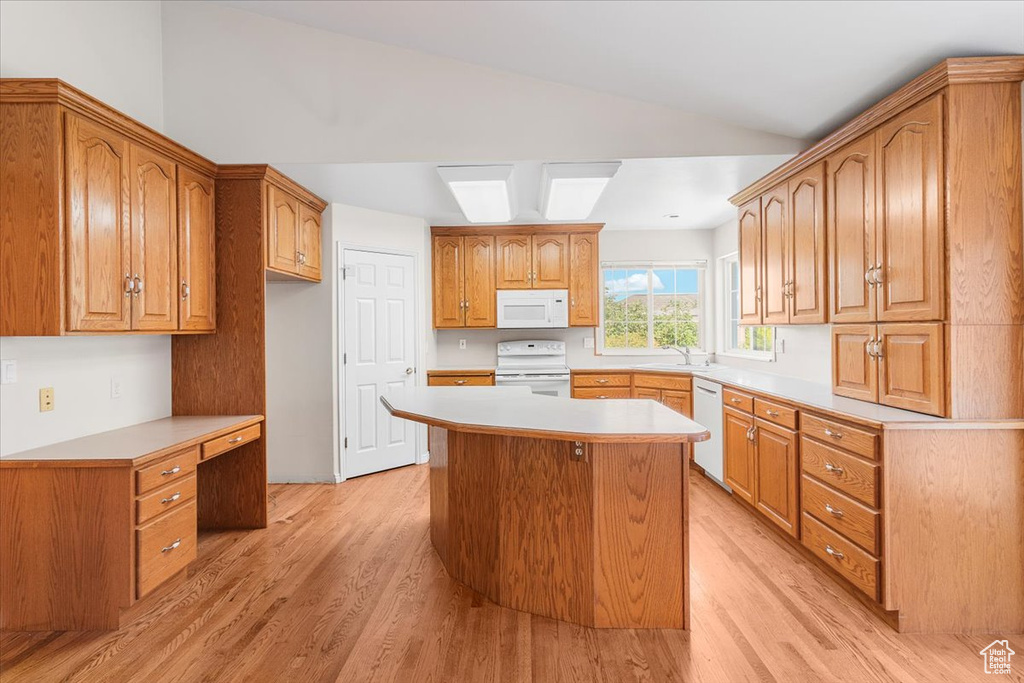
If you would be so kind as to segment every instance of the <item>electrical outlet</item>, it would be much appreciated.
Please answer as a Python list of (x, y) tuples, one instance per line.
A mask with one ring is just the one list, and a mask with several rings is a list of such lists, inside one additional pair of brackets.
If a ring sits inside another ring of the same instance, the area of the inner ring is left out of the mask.
[(459, 339), (459, 349), (464, 351), (467, 347), (467, 340), (465, 339)]
[(12, 384), (17, 382), (17, 360), (2, 360), (0, 364), (0, 384)]
[(595, 348), (595, 342), (594, 337), (588, 336), (583, 338), (583, 347), (586, 349), (591, 349)]
[(48, 387), (39, 389), (39, 412), (48, 412), (54, 410), (54, 389), (51, 387)]
[(776, 352), (780, 354), (785, 354), (785, 339), (781, 338), (776, 338)]
[(117, 399), (121, 397), (121, 381), (120, 377), (115, 376), (111, 378), (110, 389), (110, 399)]

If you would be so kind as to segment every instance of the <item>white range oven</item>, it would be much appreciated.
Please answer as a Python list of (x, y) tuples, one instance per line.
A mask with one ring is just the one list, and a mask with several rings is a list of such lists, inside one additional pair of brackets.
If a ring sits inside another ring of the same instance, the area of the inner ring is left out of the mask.
[(497, 328), (568, 328), (568, 290), (539, 290), (498, 290), (497, 295)]
[(536, 394), (564, 397), (570, 397), (570, 371), (566, 364), (565, 345), (564, 341), (527, 340), (500, 342), (497, 348), (498, 361), (495, 376), (495, 383), (499, 386), (527, 386)]

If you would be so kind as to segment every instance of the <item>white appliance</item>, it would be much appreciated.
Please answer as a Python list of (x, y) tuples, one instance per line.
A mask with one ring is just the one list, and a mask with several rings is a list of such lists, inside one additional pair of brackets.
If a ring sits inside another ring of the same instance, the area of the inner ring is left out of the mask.
[(727, 490), (731, 490), (724, 482), (723, 417), (723, 406), (722, 385), (702, 378), (695, 377), (693, 382), (694, 390), (694, 420), (709, 430), (711, 439), (695, 444), (694, 460), (715, 481)]
[(495, 377), (496, 386), (527, 386), (536, 394), (564, 397), (570, 397), (570, 371), (566, 364), (565, 345), (564, 341), (527, 340), (500, 342), (497, 347), (498, 360)]
[(497, 295), (497, 328), (568, 328), (568, 290), (498, 290)]

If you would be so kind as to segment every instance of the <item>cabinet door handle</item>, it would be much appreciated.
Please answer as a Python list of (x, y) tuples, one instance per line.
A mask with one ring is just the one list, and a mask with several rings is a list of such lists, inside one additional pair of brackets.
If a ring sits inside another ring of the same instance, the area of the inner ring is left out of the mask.
[(870, 266), (865, 272), (864, 278), (869, 287), (873, 287), (877, 285), (873, 275), (875, 268)]
[(826, 545), (825, 552), (836, 559), (841, 560), (845, 557), (844, 553), (835, 549), (830, 545)]
[(181, 471), (181, 467), (179, 465), (175, 465), (174, 467), (168, 470), (161, 471), (161, 476), (169, 476), (177, 473)]
[(575, 300), (576, 299), (572, 298), (570, 300), (570, 305), (571, 307), (575, 307)]
[(883, 279), (882, 275), (883, 271), (883, 265), (880, 261), (872, 270), (872, 278), (875, 285), (883, 285)]
[(824, 434), (835, 439), (839, 440), (843, 438), (843, 434), (839, 432), (835, 432), (828, 428), (824, 428)]
[(124, 279), (125, 277), (124, 293), (126, 298), (131, 296), (134, 289), (134, 281), (129, 273), (125, 273)]
[(181, 492), (175, 492), (171, 497), (161, 499), (161, 504), (166, 504), (174, 502), (181, 498)]
[(826, 503), (824, 507), (827, 512), (834, 516), (841, 519), (844, 515), (843, 511), (836, 508), (833, 508), (830, 504)]
[(873, 348), (874, 350), (875, 339), (870, 337), (866, 345), (866, 353), (869, 357), (876, 358)]
[(875, 358), (880, 359), (884, 358), (883, 349), (883, 343), (880, 337), (875, 342), (874, 350), (874, 354)]
[(136, 274), (133, 276), (134, 284), (134, 294), (136, 298), (143, 290), (143, 282), (141, 278)]
[(842, 475), (844, 473), (844, 469), (840, 466), (837, 466), (827, 461), (824, 466), (827, 471), (834, 474), (838, 475)]
[(162, 548), (160, 553), (164, 553), (172, 551), (180, 546), (182, 538), (178, 538), (178, 539), (168, 546)]
[(186, 281), (182, 279), (181, 286), (181, 300), (187, 300), (190, 295), (190, 288)]

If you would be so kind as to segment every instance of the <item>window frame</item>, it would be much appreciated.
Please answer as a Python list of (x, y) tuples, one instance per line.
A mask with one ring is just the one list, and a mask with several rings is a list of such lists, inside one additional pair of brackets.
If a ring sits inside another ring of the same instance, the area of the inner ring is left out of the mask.
[[(730, 357), (765, 362), (776, 362), (775, 341), (777, 337), (777, 330), (775, 326), (766, 325), (758, 326), (748, 325), (744, 326), (739, 324), (740, 317), (738, 311), (732, 311), (732, 289), (731, 268), (734, 263), (739, 268), (739, 251), (726, 254), (718, 258), (717, 269), (720, 274), (718, 278), (719, 309), (718, 322), (719, 332), (716, 356)], [(731, 342), (731, 323), (734, 318), (737, 322), (737, 327), (764, 327), (772, 329), (772, 350), (749, 350), (732, 347)]]
[[(600, 292), (599, 323), (596, 333), (596, 354), (601, 355), (630, 356), (679, 356), (677, 351), (654, 346), (654, 314), (652, 280), (653, 271), (663, 269), (692, 269), (698, 271), (698, 303), (696, 307), (700, 347), (690, 347), (691, 352), (700, 355), (708, 355), (709, 337), (712, 331), (709, 327), (707, 312), (709, 308), (708, 273), (708, 262), (704, 260), (686, 260), (665, 262), (643, 261), (599, 262)], [(605, 344), (605, 298), (604, 287), (606, 270), (642, 270), (647, 270), (647, 347), (607, 348)]]

